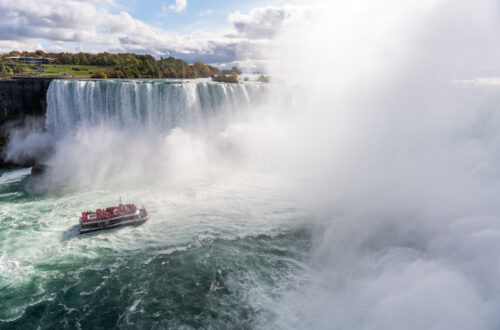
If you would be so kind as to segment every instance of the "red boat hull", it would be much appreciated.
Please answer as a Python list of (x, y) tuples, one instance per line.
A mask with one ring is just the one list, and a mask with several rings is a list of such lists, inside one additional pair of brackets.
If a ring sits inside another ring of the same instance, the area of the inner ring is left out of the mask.
[(135, 225), (133, 226), (141, 225), (149, 219), (149, 216), (145, 208), (138, 209), (134, 204), (129, 204), (125, 205), (121, 204), (119, 206), (113, 207), (109, 207), (105, 209), (99, 209), (94, 212), (89, 211), (85, 212), (82, 212), (82, 216), (80, 219), (80, 229), (79, 227), (80, 234), (92, 232), (100, 230), (109, 229), (124, 226)]

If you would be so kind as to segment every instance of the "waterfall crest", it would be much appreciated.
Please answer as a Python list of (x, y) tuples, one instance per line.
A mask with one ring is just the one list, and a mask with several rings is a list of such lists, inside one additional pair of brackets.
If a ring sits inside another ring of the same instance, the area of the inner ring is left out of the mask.
[(145, 81), (141, 80), (53, 80), (50, 85), (47, 94), (46, 128), (49, 133), (56, 134), (63, 134), (77, 127), (104, 124), (113, 127), (139, 127), (151, 130), (167, 130), (178, 127), (199, 123), (203, 120), (218, 114), (230, 114), (236, 112), (240, 109), (260, 102), (264, 97), (268, 88), (265, 84), (226, 84), (197, 80), (180, 81), (164, 80)]

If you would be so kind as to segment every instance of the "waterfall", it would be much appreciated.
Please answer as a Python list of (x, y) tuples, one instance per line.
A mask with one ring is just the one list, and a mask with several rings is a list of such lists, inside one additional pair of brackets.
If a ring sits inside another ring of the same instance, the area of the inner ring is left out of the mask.
[(218, 114), (229, 114), (237, 112), (241, 109), (261, 101), (264, 97), (268, 88), (266, 84), (251, 83), (245, 84), (227, 84), (197, 80), (180, 81), (176, 80), (156, 80), (152, 81), (136, 80), (52, 80), (47, 93), (46, 129), (51, 134), (63, 134), (69, 132), (77, 127), (84, 127), (103, 124), (113, 127), (139, 127), (151, 130), (167, 130), (192, 124), (200, 123), (204, 120)]

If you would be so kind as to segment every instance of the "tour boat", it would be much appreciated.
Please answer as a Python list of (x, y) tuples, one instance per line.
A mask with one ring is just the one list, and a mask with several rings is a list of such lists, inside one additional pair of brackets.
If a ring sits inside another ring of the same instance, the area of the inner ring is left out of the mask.
[(144, 207), (139, 208), (134, 204), (120, 204), (118, 206), (114, 206), (103, 209), (98, 209), (95, 211), (83, 211), (80, 220), (80, 234), (86, 233), (99, 230), (112, 228), (129, 225), (141, 225), (149, 219), (148, 213)]

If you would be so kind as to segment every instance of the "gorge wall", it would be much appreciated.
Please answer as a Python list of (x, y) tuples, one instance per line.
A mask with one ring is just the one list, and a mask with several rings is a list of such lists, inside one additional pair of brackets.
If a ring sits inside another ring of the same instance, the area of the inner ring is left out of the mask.
[(16, 164), (4, 161), (4, 157), (3, 150), (7, 145), (10, 132), (12, 128), (24, 126), (27, 118), (43, 122), (47, 106), (46, 94), (52, 78), (21, 78), (10, 80), (0, 80), (0, 168), (5, 167), (11, 167), (17, 165), (32, 165), (30, 164)]
[(22, 120), (27, 116), (44, 116), (47, 104), (46, 99), (46, 93), (53, 78), (22, 78), (24, 79), (4, 80), (0, 80), (0, 124), (4, 124), (8, 121), (13, 121)]

